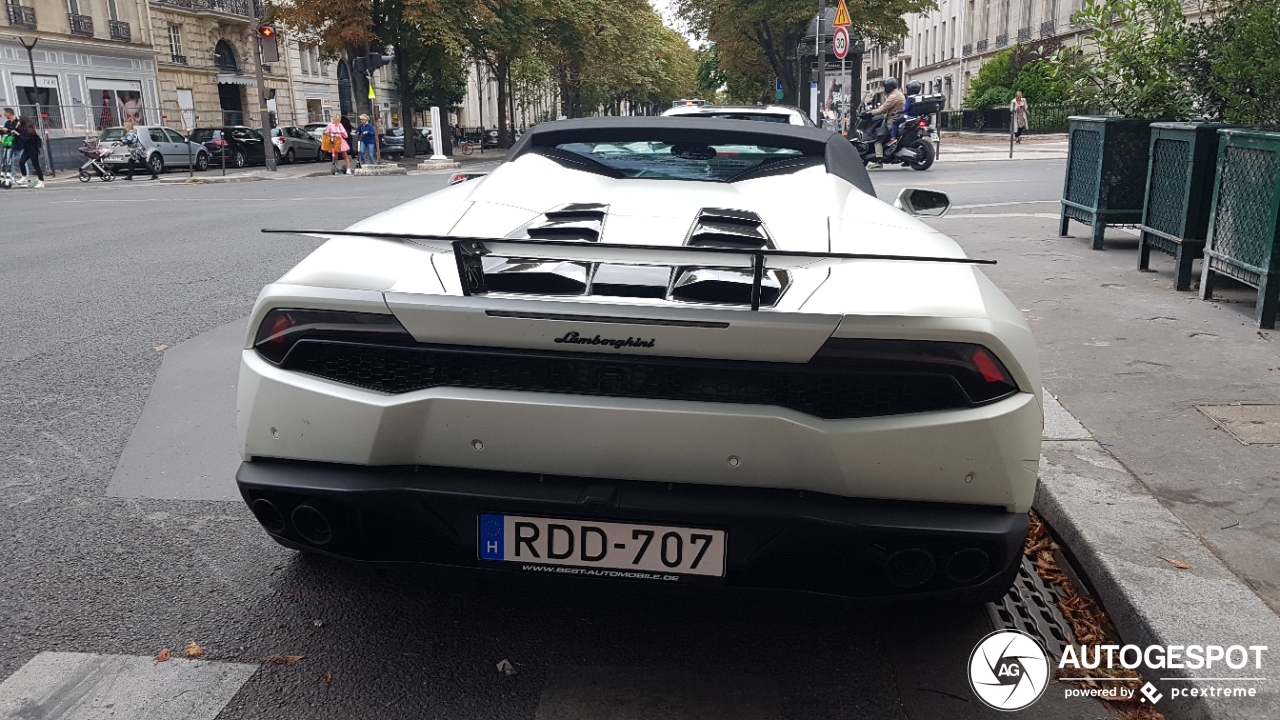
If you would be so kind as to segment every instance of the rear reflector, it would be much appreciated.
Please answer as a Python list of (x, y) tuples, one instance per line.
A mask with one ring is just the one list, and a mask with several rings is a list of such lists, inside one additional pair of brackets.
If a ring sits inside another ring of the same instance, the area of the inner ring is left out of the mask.
[(393, 315), (386, 314), (298, 309), (273, 309), (265, 316), (255, 337), (254, 348), (262, 357), (275, 364), (281, 364), (288, 353), (298, 341), (306, 339), (319, 339), (358, 342), (374, 342), (384, 344), (413, 344), (415, 340)]
[(839, 365), (845, 369), (909, 375), (932, 374), (947, 374), (956, 381), (974, 404), (983, 404), (1008, 397), (1018, 391), (1018, 386), (999, 359), (988, 349), (980, 345), (966, 343), (902, 340), (858, 339), (833, 338), (828, 340), (813, 358), (811, 363)]

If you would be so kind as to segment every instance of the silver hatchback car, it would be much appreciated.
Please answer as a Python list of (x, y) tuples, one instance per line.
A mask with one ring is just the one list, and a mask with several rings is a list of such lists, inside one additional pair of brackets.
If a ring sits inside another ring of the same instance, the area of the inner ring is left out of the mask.
[[(145, 159), (157, 174), (162, 173), (166, 167), (186, 167), (190, 164), (197, 170), (207, 170), (209, 163), (208, 151), (201, 144), (190, 142), (181, 134), (169, 128), (161, 126), (135, 126), (135, 131), (143, 148)], [(113, 169), (119, 170), (128, 164), (129, 150), (122, 145), (116, 145), (111, 155), (104, 159), (104, 164)], [(125, 135), (123, 127), (111, 127), (103, 130), (98, 134), (102, 147), (109, 147), (114, 143), (119, 143)]]

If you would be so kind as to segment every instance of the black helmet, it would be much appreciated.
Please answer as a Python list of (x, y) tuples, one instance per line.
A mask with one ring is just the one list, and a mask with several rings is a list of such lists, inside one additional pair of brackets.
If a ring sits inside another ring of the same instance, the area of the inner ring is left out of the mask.
[(922, 93), (922, 84), (918, 81), (911, 81), (906, 84), (905, 89), (906, 94), (911, 95), (917, 95)]
[(887, 77), (883, 82), (883, 87), (886, 92), (891, 92), (899, 87), (898, 82), (894, 77)]

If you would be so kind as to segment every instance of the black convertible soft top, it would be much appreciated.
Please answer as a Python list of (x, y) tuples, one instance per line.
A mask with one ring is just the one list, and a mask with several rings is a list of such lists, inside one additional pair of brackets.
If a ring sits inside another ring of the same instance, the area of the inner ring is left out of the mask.
[(530, 129), (508, 152), (504, 161), (512, 161), (525, 154), (574, 142), (626, 142), (649, 141), (672, 143), (732, 144), (757, 145), (793, 149), (811, 157), (823, 157), (826, 172), (842, 178), (869, 195), (875, 195), (874, 187), (860, 157), (847, 139), (836, 133), (816, 128), (730, 119), (667, 116), (663, 117), (616, 117), (584, 118), (544, 122)]

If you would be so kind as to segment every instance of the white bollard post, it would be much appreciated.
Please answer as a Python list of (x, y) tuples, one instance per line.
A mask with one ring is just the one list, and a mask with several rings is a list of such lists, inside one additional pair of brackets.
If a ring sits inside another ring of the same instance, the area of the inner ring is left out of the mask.
[(432, 106), (430, 110), (432, 129), (432, 140), (433, 154), (430, 160), (448, 160), (441, 152), (443, 137), (440, 124), (440, 109), (436, 106)]

